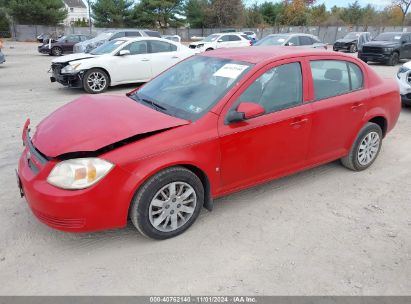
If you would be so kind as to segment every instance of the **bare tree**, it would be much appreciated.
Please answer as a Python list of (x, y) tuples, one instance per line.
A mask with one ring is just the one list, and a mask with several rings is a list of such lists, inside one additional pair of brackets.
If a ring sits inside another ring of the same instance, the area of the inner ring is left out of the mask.
[(392, 0), (393, 6), (399, 7), (402, 13), (402, 24), (404, 24), (405, 20), (405, 18), (408, 12), (411, 5), (411, 0)]

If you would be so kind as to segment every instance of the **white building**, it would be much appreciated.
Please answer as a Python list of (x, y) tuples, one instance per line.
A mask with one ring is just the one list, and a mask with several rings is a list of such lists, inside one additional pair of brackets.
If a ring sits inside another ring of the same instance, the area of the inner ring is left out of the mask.
[(75, 21), (79, 20), (83, 20), (83, 17), (88, 23), (88, 9), (83, 0), (63, 0), (63, 2), (68, 12), (67, 18), (64, 20), (65, 25), (72, 25)]

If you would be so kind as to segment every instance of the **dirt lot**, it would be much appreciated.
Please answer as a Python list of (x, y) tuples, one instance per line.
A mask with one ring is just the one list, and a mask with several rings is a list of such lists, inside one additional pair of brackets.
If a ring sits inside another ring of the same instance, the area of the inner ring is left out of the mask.
[[(0, 66), (0, 224), (0, 295), (93, 295), (211, 294), (290, 295), (411, 295), (411, 109), (403, 109), (397, 127), (385, 140), (381, 154), (373, 166), (365, 172), (353, 173), (335, 162), (217, 200), (213, 213), (204, 211), (194, 225), (185, 234), (173, 239), (159, 242), (143, 238), (130, 224), (124, 229), (88, 234), (72, 234), (55, 231), (41, 224), (31, 213), (24, 199), (19, 198), (14, 172), (21, 149), (21, 130), (26, 118), (30, 116), (33, 126), (52, 111), (82, 94), (82, 90), (72, 90), (49, 82), (47, 72), (52, 57), (36, 54), (36, 43), (6, 43), (4, 52), (7, 56), (7, 63)], [(398, 68), (373, 65), (380, 75), (393, 79)], [(123, 94), (134, 87), (125, 86), (108, 90), (107, 94)]]

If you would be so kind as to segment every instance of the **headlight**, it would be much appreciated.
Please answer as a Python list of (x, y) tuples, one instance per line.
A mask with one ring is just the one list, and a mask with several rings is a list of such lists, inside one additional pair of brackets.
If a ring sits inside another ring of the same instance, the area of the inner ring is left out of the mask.
[(395, 49), (391, 47), (386, 47), (388, 48), (383, 48), (383, 51), (387, 53), (390, 52), (391, 52)]
[(47, 182), (59, 188), (68, 189), (82, 189), (87, 188), (96, 183), (109, 173), (114, 166), (113, 164), (105, 160), (98, 158), (80, 158), (76, 159), (72, 159), (60, 162), (54, 167), (47, 178)]
[(81, 65), (79, 62), (78, 64), (72, 65), (70, 64), (61, 69), (61, 73), (64, 74), (69, 74), (75, 72), (77, 68)]
[(406, 73), (410, 71), (410, 69), (406, 67), (402, 66), (401, 66), (397, 73), (397, 78), (400, 79), (401, 77), (400, 75), (404, 73)]

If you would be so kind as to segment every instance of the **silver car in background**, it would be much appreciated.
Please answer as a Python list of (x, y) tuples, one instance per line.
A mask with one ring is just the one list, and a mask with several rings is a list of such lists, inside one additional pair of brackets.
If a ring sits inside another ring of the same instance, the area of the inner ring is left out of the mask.
[(106, 31), (102, 33), (91, 39), (75, 44), (73, 48), (73, 53), (88, 53), (92, 50), (108, 41), (110, 41), (118, 38), (129, 37), (153, 37), (162, 38), (158, 31), (142, 29), (138, 29), (134, 30), (132, 29), (130, 30), (126, 30)]
[(298, 46), (305, 47), (320, 48), (327, 49), (327, 45), (321, 41), (318, 37), (310, 34), (298, 33), (282, 33), (280, 34), (270, 34), (257, 42), (252, 46)]

